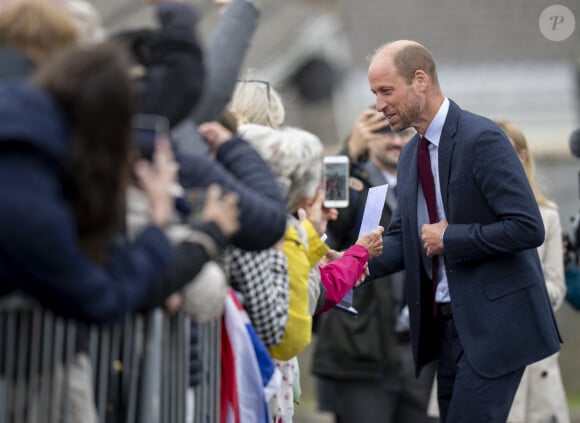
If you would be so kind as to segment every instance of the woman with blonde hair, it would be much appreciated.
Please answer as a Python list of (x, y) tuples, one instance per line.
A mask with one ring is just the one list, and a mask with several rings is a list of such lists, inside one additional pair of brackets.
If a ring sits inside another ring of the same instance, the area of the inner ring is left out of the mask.
[(278, 128), (283, 124), (285, 117), (285, 109), (280, 96), (276, 90), (271, 87), (268, 81), (256, 79), (244, 79), (238, 81), (228, 108), (238, 121), (239, 125), (248, 124), (248, 123), (265, 126), (273, 128)]
[[(557, 311), (563, 303), (566, 293), (562, 255), (562, 231), (557, 206), (554, 202), (546, 198), (536, 183), (534, 162), (525, 137), (521, 129), (511, 121), (505, 120), (495, 120), (510, 141), (523, 165), (529, 182), (539, 207), (545, 227), (545, 239), (543, 244), (537, 248), (542, 265), (547, 289), (553, 310)], [(570, 423), (570, 418), (558, 362), (558, 353), (527, 366), (514, 400), (508, 419), (508, 423), (538, 423), (546, 421), (556, 421), (560, 423)]]

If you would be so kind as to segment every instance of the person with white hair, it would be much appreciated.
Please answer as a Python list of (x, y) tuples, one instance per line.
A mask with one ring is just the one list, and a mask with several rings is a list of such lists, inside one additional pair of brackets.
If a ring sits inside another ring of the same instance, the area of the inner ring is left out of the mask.
[[(304, 130), (288, 127), (277, 129), (259, 125), (249, 124), (240, 126), (239, 132), (259, 153), (270, 166), (275, 176), (286, 188), (288, 224), (282, 244), (282, 250), (288, 261), (289, 295), (288, 316), (281, 341), (269, 349), (271, 356), (276, 359), (276, 364), (286, 378), (281, 390), (274, 396), (270, 405), (272, 414), (283, 422), (291, 421), (293, 413), (293, 402), (300, 395), (293, 390), (299, 386), (299, 371), (296, 356), (310, 343), (311, 337), (312, 314), (328, 310), (336, 305), (353, 286), (364, 278), (366, 261), (372, 256), (376, 256), (382, 250), (381, 235), (384, 228), (380, 227), (371, 233), (362, 235), (356, 243), (345, 252), (343, 256), (326, 265), (318, 266), (319, 261), (330, 251), (321, 238), (330, 215), (336, 212), (322, 207), (324, 196), (321, 186), (323, 147), (317, 136)], [(312, 281), (318, 281), (320, 289), (313, 305), (311, 299)]]

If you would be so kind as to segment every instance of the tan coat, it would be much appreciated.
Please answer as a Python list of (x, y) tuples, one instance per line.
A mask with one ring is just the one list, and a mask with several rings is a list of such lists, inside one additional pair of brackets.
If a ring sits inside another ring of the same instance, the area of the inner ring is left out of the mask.
[[(558, 353), (540, 361), (527, 366), (514, 400), (508, 419), (508, 423), (538, 423), (552, 421), (560, 423), (570, 423), (570, 418), (565, 393), (561, 377), (558, 359)], [(555, 312), (562, 304), (566, 294), (566, 288), (564, 277), (562, 250), (562, 233), (560, 221), (557, 209), (545, 206), (540, 206), (540, 211), (544, 222), (546, 237), (544, 242), (538, 249), (544, 272), (547, 288), (552, 306)]]

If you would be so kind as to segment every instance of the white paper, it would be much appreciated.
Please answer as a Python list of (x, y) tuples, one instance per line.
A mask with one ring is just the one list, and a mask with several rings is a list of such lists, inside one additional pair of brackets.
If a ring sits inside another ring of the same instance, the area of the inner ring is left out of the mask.
[[(363, 234), (371, 232), (379, 226), (380, 221), (385, 204), (388, 188), (388, 184), (381, 185), (369, 188), (359, 232), (358, 239)], [(350, 290), (336, 307), (353, 314), (357, 314), (357, 310), (352, 307), (353, 290)]]
[(379, 225), (382, 214), (385, 204), (388, 188), (388, 184), (378, 186), (369, 188), (362, 220), (358, 236), (360, 238), (361, 235), (375, 230)]

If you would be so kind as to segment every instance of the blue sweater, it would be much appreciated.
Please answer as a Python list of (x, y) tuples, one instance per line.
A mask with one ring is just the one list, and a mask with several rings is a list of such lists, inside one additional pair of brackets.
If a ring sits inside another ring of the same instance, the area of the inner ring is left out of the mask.
[(173, 254), (170, 244), (162, 231), (155, 227), (149, 227), (130, 245), (113, 252), (106, 267), (99, 267), (89, 260), (80, 249), (75, 228), (74, 216), (64, 196), (63, 187), (68, 177), (63, 164), (70, 142), (66, 122), (55, 102), (47, 95), (34, 88), (22, 84), (0, 83), (0, 296), (17, 290), (29, 295), (59, 314), (97, 323), (113, 321), (136, 309), (149, 291), (161, 282), (161, 277)]

